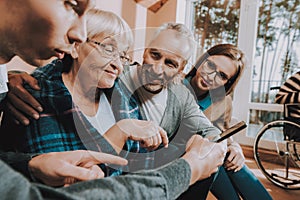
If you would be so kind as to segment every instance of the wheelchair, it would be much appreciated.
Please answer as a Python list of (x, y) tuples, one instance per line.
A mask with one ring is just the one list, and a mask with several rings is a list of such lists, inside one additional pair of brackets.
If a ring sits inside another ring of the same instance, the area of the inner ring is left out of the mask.
[(282, 188), (287, 189), (295, 190), (300, 189), (300, 119), (289, 116), (290, 110), (292, 109), (296, 109), (300, 110), (300, 104), (284, 104), (284, 119), (276, 120), (268, 123), (261, 128), (257, 134), (254, 143), (254, 157), (257, 165), (262, 172), (269, 181), (278, 186)]

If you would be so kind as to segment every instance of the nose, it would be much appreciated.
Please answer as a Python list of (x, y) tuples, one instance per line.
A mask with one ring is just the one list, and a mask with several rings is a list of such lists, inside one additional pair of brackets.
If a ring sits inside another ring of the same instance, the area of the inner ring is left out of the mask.
[(159, 63), (155, 64), (152, 66), (152, 68), (153, 72), (158, 75), (163, 74), (163, 70), (164, 72), (163, 68), (163, 64)]
[(123, 65), (121, 61), (120, 57), (116, 57), (116, 59), (113, 59), (111, 63), (112, 63), (113, 67), (117, 69), (119, 72), (119, 74), (121, 74), (123, 70)]
[(209, 81), (213, 81), (215, 79), (217, 71), (213, 71), (215, 72), (207, 73), (207, 77), (211, 80)]
[(80, 43), (82, 43), (86, 41), (87, 39), (86, 21), (86, 19), (85, 15), (81, 15), (83, 16), (80, 16), (76, 19), (68, 32), (68, 37), (69, 41), (71, 44), (75, 42)]

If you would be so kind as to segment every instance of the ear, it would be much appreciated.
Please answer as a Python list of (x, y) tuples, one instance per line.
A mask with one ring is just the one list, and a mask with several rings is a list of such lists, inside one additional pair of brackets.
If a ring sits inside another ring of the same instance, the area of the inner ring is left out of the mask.
[(143, 59), (145, 59), (146, 53), (148, 50), (148, 48), (145, 48), (143, 55)]
[(185, 59), (182, 63), (182, 71), (186, 65), (188, 61), (186, 60)]
[(176, 75), (175, 78), (174, 76), (172, 81), (174, 84), (178, 84), (182, 83), (183, 79), (184, 81), (185, 73), (184, 75), (183, 71), (179, 71)]
[(182, 73), (185, 68), (186, 64), (187, 64), (187, 60), (183, 60), (185, 61), (182, 61), (182, 63), (179, 70), (178, 69), (178, 74)]
[(73, 49), (72, 47), (71, 55), (73, 59), (77, 59), (78, 57), (78, 53), (79, 55), (80, 47), (79, 49), (80, 44), (76, 43), (75, 42)]

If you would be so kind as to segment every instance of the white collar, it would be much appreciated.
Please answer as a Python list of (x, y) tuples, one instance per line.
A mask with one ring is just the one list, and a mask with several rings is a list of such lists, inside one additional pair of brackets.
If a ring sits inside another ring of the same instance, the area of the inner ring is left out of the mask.
[(6, 84), (8, 81), (7, 71), (6, 64), (1, 64), (0, 67), (0, 94), (3, 93), (7, 92), (8, 90), (7, 84)]

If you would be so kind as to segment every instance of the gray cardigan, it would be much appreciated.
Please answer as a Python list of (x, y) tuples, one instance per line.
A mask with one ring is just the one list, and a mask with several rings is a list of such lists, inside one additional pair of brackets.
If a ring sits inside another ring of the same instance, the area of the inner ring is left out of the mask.
[[(220, 130), (213, 126), (212, 124), (200, 109), (196, 102), (194, 97), (188, 89), (182, 84), (174, 84), (170, 83), (168, 86), (167, 106), (164, 112), (162, 120), (159, 125), (167, 132), (169, 137), (172, 138), (176, 135), (181, 136), (185, 135), (189, 137), (193, 134), (198, 133), (204, 137), (211, 138), (219, 137)], [(140, 89), (141, 84), (135, 82), (136, 77), (135, 71), (140, 69), (139, 68), (143, 66), (132, 66), (124, 68), (124, 72), (120, 77), (121, 83), (125, 85), (131, 94), (135, 94), (134, 97), (140, 105), (139, 106), (140, 111), (143, 119), (147, 119), (142, 107), (143, 102), (141, 102), (141, 98), (139, 98), (139, 95), (144, 95)], [(127, 99), (131, 99), (128, 96)], [(182, 132), (185, 133), (178, 134)]]

